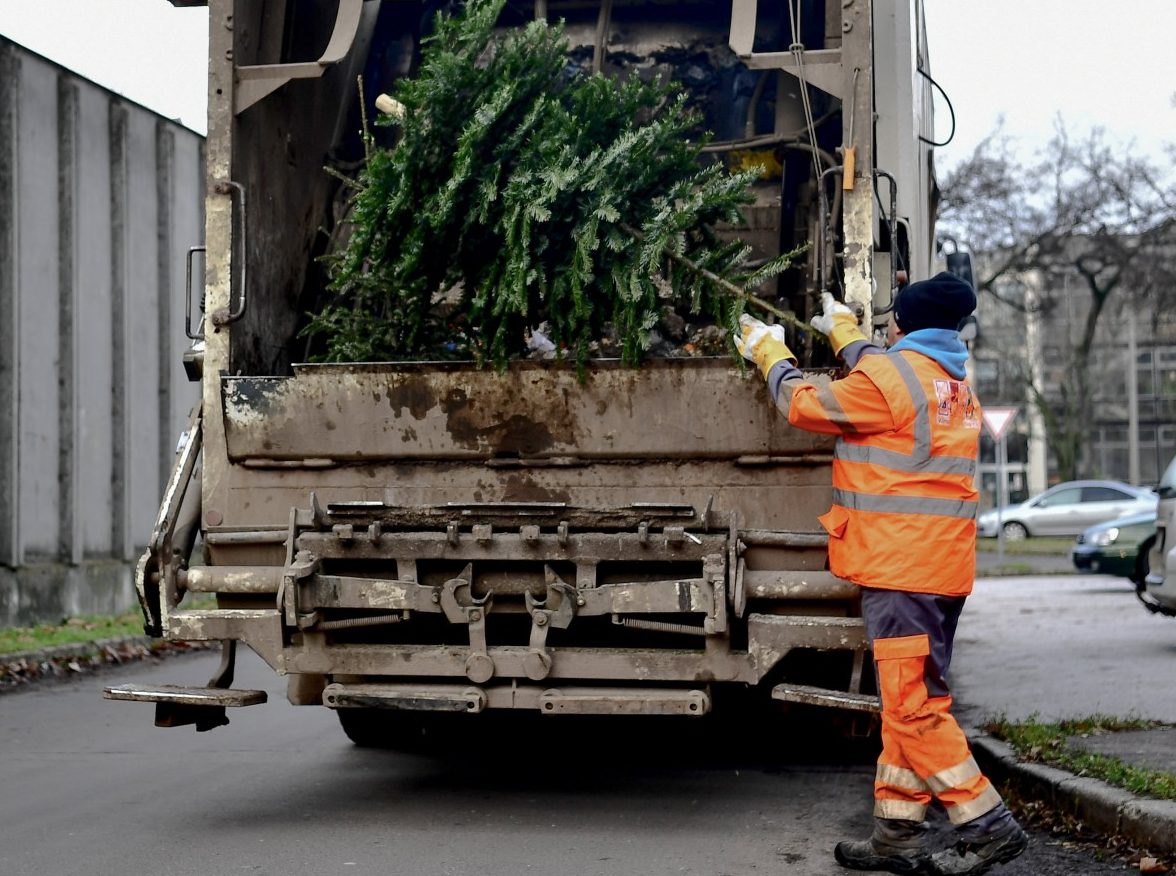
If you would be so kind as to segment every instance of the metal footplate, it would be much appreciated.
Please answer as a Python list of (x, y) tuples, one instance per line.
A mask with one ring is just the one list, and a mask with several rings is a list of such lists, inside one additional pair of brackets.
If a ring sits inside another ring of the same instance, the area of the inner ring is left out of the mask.
[(695, 717), (701, 717), (710, 711), (711, 699), (708, 693), (702, 690), (679, 690), (639, 689), (617, 690), (582, 688), (547, 689), (540, 696), (538, 703), (542, 714), (677, 715)]
[(873, 713), (881, 713), (881, 699), (876, 696), (794, 684), (781, 684), (772, 688), (771, 698), (783, 701)]
[(707, 714), (711, 708), (711, 698), (707, 690), (691, 689), (563, 687), (551, 688), (512, 685), (476, 686), (420, 684), (350, 684), (332, 683), (323, 690), (323, 705), (333, 709), (365, 708), (476, 713), (488, 709), (538, 710), (542, 714), (675, 715), (697, 717)]
[(261, 690), (163, 685), (140, 687), (130, 684), (104, 688), (103, 695), (105, 699), (156, 703), (155, 725), (161, 727), (173, 727), (194, 724), (199, 732), (229, 723), (224, 711), (228, 707), (243, 707), (267, 702), (267, 693)]
[(261, 690), (241, 689), (228, 689), (208, 687), (190, 687), (166, 684), (147, 687), (138, 687), (131, 684), (103, 688), (103, 695), (105, 699), (144, 702), (163, 703), (201, 707), (243, 707), (267, 702), (267, 693)]
[(332, 709), (360, 708), (376, 708), (415, 711), (437, 711), (479, 713), (486, 707), (487, 697), (481, 689), (474, 687), (434, 685), (430, 686), (403, 686), (370, 684), (348, 685), (334, 683), (326, 686), (323, 693), (323, 704)]
[(229, 689), (206, 687), (189, 687), (165, 684), (148, 687), (138, 687), (131, 684), (103, 688), (103, 695), (105, 699), (141, 702), (170, 703), (182, 705), (217, 707), (240, 707), (266, 703), (267, 693), (261, 690), (239, 689)]

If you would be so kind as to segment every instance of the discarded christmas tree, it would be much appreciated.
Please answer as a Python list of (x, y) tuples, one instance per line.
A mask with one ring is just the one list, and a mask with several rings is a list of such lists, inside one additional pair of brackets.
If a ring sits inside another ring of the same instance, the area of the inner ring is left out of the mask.
[(700, 164), (701, 138), (691, 136), (698, 119), (686, 109), (686, 97), (676, 86), (583, 74), (570, 62), (562, 28), (539, 21), (506, 32), (493, 29), (505, 0), (470, 0), (461, 16), (438, 18), (435, 34), (425, 42), (419, 74), (400, 82), (394, 95), (404, 110), (380, 119), (401, 129), (394, 149), (380, 149), (366, 136), (367, 162), (356, 184), (346, 245), (326, 258), (335, 297), (307, 326), (328, 361), (369, 361), (437, 358), (440, 350), (500, 366), (524, 350), (528, 331), (542, 324), (552, 343), (580, 365), (607, 339), (627, 363), (640, 361), (662, 316), (675, 312), (729, 327), (744, 308), (743, 290), (751, 290), (789, 264), (787, 254), (751, 270), (745, 267), (749, 247), (719, 240), (712, 228), (718, 223), (738, 223), (754, 173), (730, 174), (721, 166)]

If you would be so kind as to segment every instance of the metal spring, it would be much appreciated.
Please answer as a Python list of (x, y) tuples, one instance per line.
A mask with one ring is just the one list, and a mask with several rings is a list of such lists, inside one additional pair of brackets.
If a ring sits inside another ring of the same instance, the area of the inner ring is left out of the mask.
[(375, 626), (402, 622), (403, 617), (397, 614), (320, 621), (317, 625), (317, 629), (325, 631)]
[(622, 626), (659, 632), (701, 636), (705, 637), (707, 632), (701, 627), (692, 625), (632, 618), (620, 618), (618, 622)]

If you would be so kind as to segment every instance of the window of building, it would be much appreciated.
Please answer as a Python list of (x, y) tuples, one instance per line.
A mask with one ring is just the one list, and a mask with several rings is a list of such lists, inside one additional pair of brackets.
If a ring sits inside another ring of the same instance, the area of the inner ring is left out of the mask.
[(977, 382), (988, 383), (997, 383), (999, 376), (999, 364), (994, 360), (978, 360), (975, 364), (975, 374)]
[(1157, 387), (1155, 395), (1168, 398), (1176, 397), (1176, 367), (1160, 368), (1157, 373)]
[(1155, 390), (1154, 374), (1151, 365), (1149, 364), (1145, 367), (1140, 367), (1137, 372), (1137, 379), (1138, 393), (1142, 396), (1154, 396)]

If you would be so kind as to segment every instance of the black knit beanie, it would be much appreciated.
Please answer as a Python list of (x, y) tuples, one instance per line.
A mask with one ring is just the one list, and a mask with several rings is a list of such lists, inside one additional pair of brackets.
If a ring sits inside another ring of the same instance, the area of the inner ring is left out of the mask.
[(899, 328), (906, 334), (925, 328), (958, 329), (960, 322), (974, 311), (977, 301), (976, 295), (969, 283), (949, 272), (942, 272), (930, 279), (911, 283), (899, 292), (895, 306), (895, 317)]

